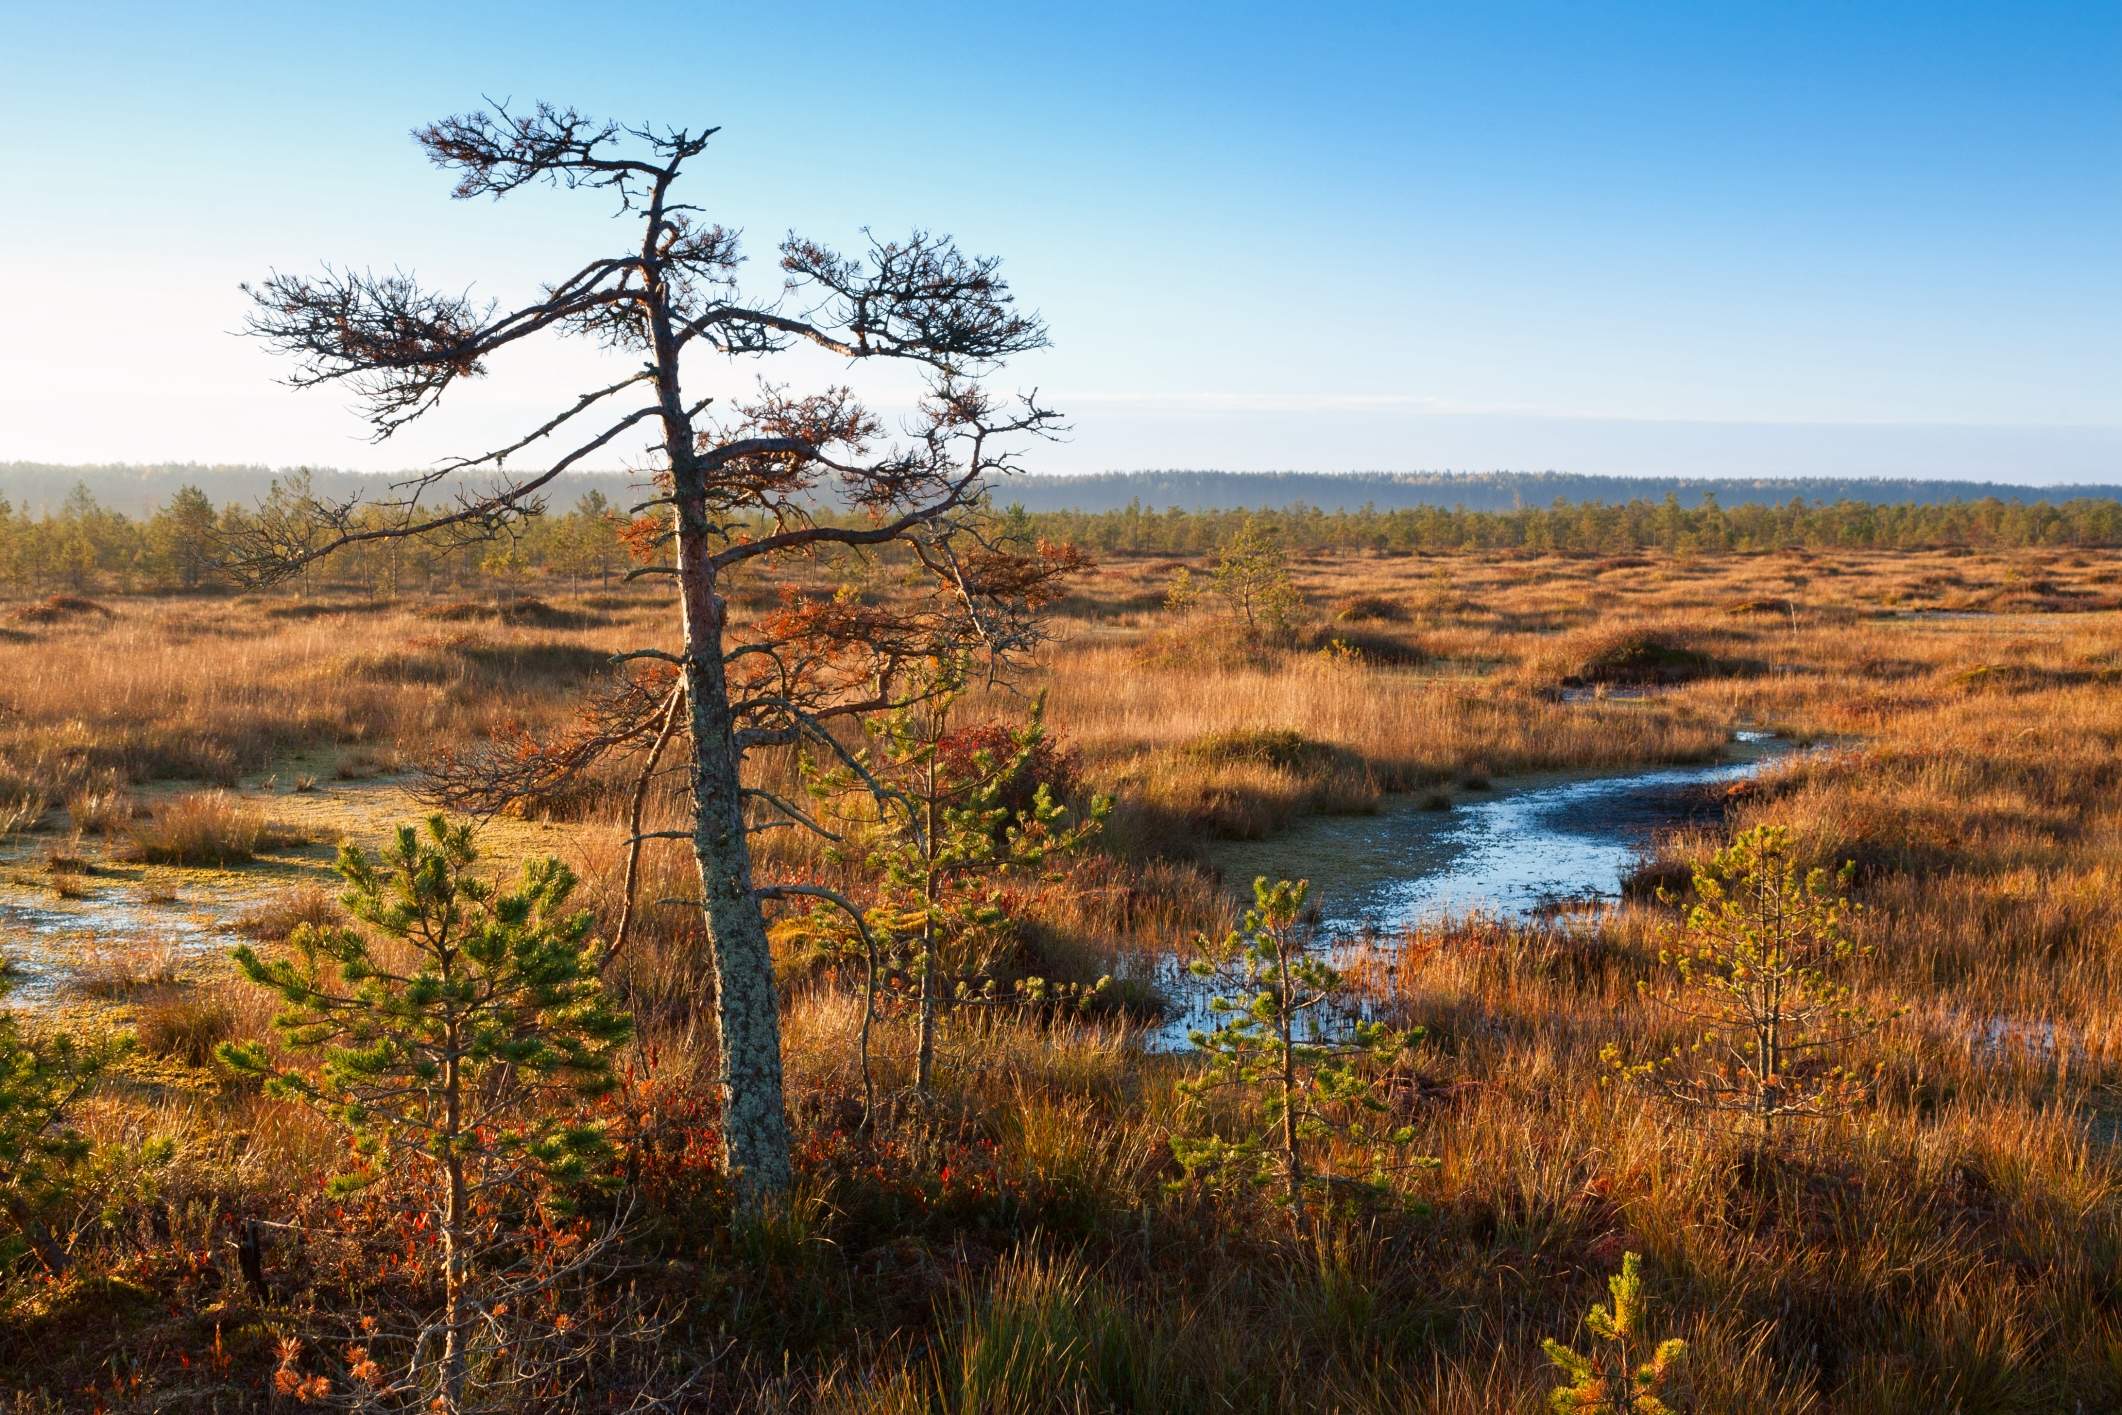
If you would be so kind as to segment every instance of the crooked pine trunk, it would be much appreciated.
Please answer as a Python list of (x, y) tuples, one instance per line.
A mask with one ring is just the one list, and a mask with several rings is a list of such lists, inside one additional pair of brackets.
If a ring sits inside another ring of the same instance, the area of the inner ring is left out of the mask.
[(752, 891), (751, 870), (722, 652), (724, 606), (715, 588), (701, 501), (684, 493), (699, 474), (688, 467), (677, 469), (679, 496), (678, 564), (684, 620), (684, 675), (693, 745), (693, 844), (716, 977), (724, 1151), (742, 1210), (752, 1212), (790, 1189), (790, 1143), (785, 1111), (777, 998), (763, 913)]

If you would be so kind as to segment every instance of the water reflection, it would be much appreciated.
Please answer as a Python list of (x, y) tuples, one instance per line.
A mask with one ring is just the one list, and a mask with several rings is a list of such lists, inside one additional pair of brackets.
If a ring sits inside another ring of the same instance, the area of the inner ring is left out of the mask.
[[(1428, 809), (1412, 798), (1399, 798), (1375, 816), (1312, 817), (1270, 840), (1220, 843), (1209, 856), (1234, 891), (1245, 894), (1255, 876), (1310, 879), (1322, 938), (1329, 942), (1372, 931), (1388, 934), (1449, 917), (1476, 915), (1522, 920), (1561, 904), (1617, 899), (1624, 875), (1659, 830), (1715, 814), (1722, 788), (1753, 777), (1793, 750), (1793, 744), (1762, 732), (1736, 733), (1725, 761), (1604, 774), (1556, 773), (1487, 793), (1461, 795), (1447, 811)], [(1158, 959), (1151, 976), (1170, 1006), (1164, 1021), (1146, 1041), (1155, 1050), (1184, 1048), (1188, 1029), (1208, 1023), (1207, 990), (1179, 958)]]
[(1373, 817), (1315, 817), (1270, 840), (1224, 843), (1210, 857), (1233, 887), (1241, 889), (1256, 875), (1312, 879), (1314, 903), (1329, 934), (1368, 928), (1391, 930), (1475, 912), (1520, 919), (1555, 903), (1616, 898), (1623, 875), (1656, 831), (1711, 811), (1716, 789), (1751, 777), (1789, 750), (1788, 743), (1755, 732), (1736, 737), (1730, 761), (1655, 768), (1610, 775), (1562, 774), (1488, 795), (1462, 794), (1449, 811), (1425, 810), (1412, 801), (1398, 802)]

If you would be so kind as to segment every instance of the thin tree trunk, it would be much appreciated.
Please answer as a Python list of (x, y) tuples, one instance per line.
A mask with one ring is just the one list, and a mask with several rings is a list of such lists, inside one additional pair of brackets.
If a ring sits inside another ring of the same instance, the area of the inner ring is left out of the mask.
[(937, 960), (933, 922), (924, 928), (922, 977), (919, 1010), (916, 1079), (916, 1089), (924, 1097), (929, 1096), (932, 1090), (936, 1028), (937, 996)]
[(621, 912), (614, 939), (599, 962), (600, 970), (608, 967), (624, 949), (636, 917), (640, 862), (644, 840), (642, 835), (647, 797), (662, 756), (674, 731), (683, 703), (684, 689), (674, 685), (661, 724), (636, 783), (630, 802), (628, 821), (628, 847), (624, 876)]
[(865, 970), (863, 1004), (859, 1037), (860, 1065), (863, 1089), (863, 1113), (862, 1128), (866, 1132), (873, 1127), (875, 1114), (875, 1087), (872, 1062), (872, 1035), (876, 1016), (878, 953), (874, 934), (865, 926), (861, 931), (865, 950)]
[(467, 1195), (462, 1159), (454, 1146), (462, 1131), (460, 1076), (454, 1027), (449, 1042), (451, 1055), (445, 1060), (445, 1133), (450, 1145), (445, 1161), (446, 1185), (442, 1230), (445, 1288), (442, 1390), (447, 1412), (461, 1411), (468, 1368), (464, 1344), (465, 1253), (463, 1228), (466, 1218)]
[(1304, 1177), (1295, 1112), (1298, 1094), (1296, 1067), (1293, 1051), (1293, 990), (1288, 952), (1290, 940), (1278, 938), (1276, 942), (1279, 992), (1277, 1025), (1280, 1044), (1280, 1082), (1282, 1098), (1281, 1137), (1284, 1155), (1286, 1191), (1293, 1224), (1300, 1239), (1311, 1244), (1312, 1228), (1303, 1201)]
[(935, 906), (937, 895), (937, 786), (935, 747), (931, 744), (926, 774), (921, 847), (924, 858), (923, 900), (928, 915), (923, 930), (924, 956), (920, 1004), (916, 1086), (923, 1097), (931, 1095), (939, 1004), (938, 973), (942, 961), (938, 955), (938, 936), (935, 924)]
[(68, 1254), (41, 1218), (33, 1213), (25, 1206), (18, 1203), (9, 1205), (9, 1212), (24, 1240), (51, 1277), (62, 1277), (70, 1266)]

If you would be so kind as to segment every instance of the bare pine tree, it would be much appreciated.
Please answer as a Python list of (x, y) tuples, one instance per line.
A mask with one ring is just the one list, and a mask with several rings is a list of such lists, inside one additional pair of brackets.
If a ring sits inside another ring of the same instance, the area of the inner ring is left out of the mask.
[[(836, 753), (835, 720), (904, 706), (917, 663), (970, 641), (1002, 655), (1031, 642), (1032, 613), (1073, 554), (1007, 543), (981, 530), (984, 481), (1009, 470), (1025, 438), (1052, 434), (1056, 418), (1032, 396), (1001, 402), (981, 386), (1007, 357), (1046, 343), (1042, 321), (1017, 307), (993, 259), (965, 256), (951, 240), (921, 232), (846, 255), (792, 234), (779, 245), (779, 286), (755, 298), (740, 287), (740, 237), (673, 197), (681, 172), (717, 131), (622, 126), (543, 104), (523, 115), (500, 104), (418, 130), (414, 137), (435, 164), (457, 175), (456, 198), (501, 197), (537, 182), (612, 198), (637, 241), (563, 276), (522, 307), (506, 308), (424, 288), (412, 276), (327, 269), (313, 278), (275, 274), (251, 288), (250, 331), (294, 361), (293, 386), (349, 389), (381, 441), (432, 410), (458, 380), (480, 376), (497, 350), (538, 335), (577, 336), (640, 362), (629, 374), (581, 396), (510, 444), (447, 462), (379, 503), (279, 495), (247, 523), (230, 559), (252, 583), (285, 577), (347, 545), (410, 536), (447, 545), (510, 534), (561, 472), (648, 445), (660, 494), (644, 506), (643, 548), (678, 587), (677, 652), (644, 645), (567, 740), (476, 754), (445, 769), (443, 794), (459, 806), (556, 783), (615, 750), (659, 757), (675, 723), (690, 743), (691, 829), (716, 980), (726, 1158), (747, 1206), (785, 1191), (791, 1180), (778, 1016), (761, 900), (790, 897), (793, 887), (754, 885), (748, 832), (803, 821), (800, 809), (742, 783), (743, 756), (758, 746), (801, 742)], [(805, 345), (853, 360), (901, 360), (927, 372), (927, 396), (895, 436), (843, 386), (800, 395), (763, 380), (750, 400), (722, 408), (684, 385), (687, 355), (748, 360)], [(934, 592), (909, 607), (872, 607), (844, 597), (796, 598), (755, 624), (732, 626), (723, 589), (730, 575), (780, 558), (887, 546), (933, 577)], [(827, 494), (849, 514), (823, 518), (815, 509)]]

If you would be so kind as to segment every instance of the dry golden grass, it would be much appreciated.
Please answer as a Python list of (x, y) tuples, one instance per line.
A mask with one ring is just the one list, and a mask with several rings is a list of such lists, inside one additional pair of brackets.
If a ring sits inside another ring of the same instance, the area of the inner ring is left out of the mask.
[(179, 983), (185, 962), (182, 950), (170, 941), (127, 937), (107, 938), (91, 935), (75, 941), (71, 949), (74, 986), (93, 997), (123, 999), (136, 998), (145, 993), (172, 989)]
[(0, 764), (58, 789), (66, 783), (60, 764), (119, 773), (132, 780), (196, 780), (224, 786), (299, 758), (348, 765), (350, 775), (373, 773), (379, 755), (418, 754), (440, 740), (478, 733), (504, 721), (561, 711), (575, 686), (617, 648), (660, 639), (653, 611), (631, 629), (615, 615), (568, 611), (569, 638), (518, 617), (466, 624), (436, 619), (419, 602), (380, 610), (368, 601), (304, 601), (300, 617), (271, 612), (287, 605), (243, 599), (129, 601), (116, 617), (67, 620), (0, 644), (0, 675), (9, 711), (0, 727)]
[(264, 814), (221, 790), (181, 794), (164, 800), (143, 818), (130, 824), (122, 851), (125, 858), (151, 864), (218, 868), (248, 863), (261, 852), (303, 842), (300, 835), (270, 821)]
[[(936, 1106), (892, 1106), (866, 1138), (850, 1113), (859, 1007), (842, 973), (784, 959), (786, 1046), (806, 1205), (784, 1228), (732, 1249), (710, 1175), (690, 1202), (659, 1177), (645, 1257), (703, 1322), (701, 1408), (886, 1410), (1323, 1409), (1483, 1414), (1544, 1408), (1543, 1336), (1568, 1337), (1625, 1249), (1645, 1253), (1662, 1333), (1689, 1340), (1696, 1412), (2093, 1411), (2122, 1406), (2122, 696), (2121, 558), (2103, 552), (1319, 558), (1298, 566), (1313, 620), (1292, 647), (1258, 651), (1161, 608), (1174, 560), (1113, 559), (1065, 603), (1038, 671), (1053, 731), (1082, 750), (1092, 783), (1121, 797), (1106, 844), (1019, 898), (1023, 948), (1067, 969), (1143, 968), (1229, 920), (1230, 896), (1193, 860), (1210, 833), (1270, 835), (1299, 812), (1372, 809), (1382, 792), (1536, 769), (1702, 759), (1742, 725), (1838, 743), (1735, 796), (1726, 819), (1664, 840), (1663, 877), (1745, 824), (1782, 821), (1821, 862), (1856, 861), (1866, 997), (1907, 1011), (1850, 1058), (1881, 1076), (1877, 1103), (1773, 1155), (1601, 1083), (1601, 1048), (1650, 1049), (1673, 1034), (1638, 998), (1672, 916), (1647, 902), (1527, 927), (1465, 921), (1378, 945), (1354, 969), (1383, 1013), (1430, 1029), (1391, 1103), (1439, 1168), (1408, 1183), (1409, 1207), (1346, 1221), (1322, 1264), (1294, 1251), (1273, 1214), (1167, 1192), (1185, 1059), (1144, 1056), (1124, 1019), (978, 1013), (949, 1026)], [(94, 759), (139, 779), (202, 760), (243, 775), (369, 750), (411, 758), (504, 721), (557, 715), (598, 654), (660, 639), (654, 602), (629, 598), (508, 615), (404, 606), (268, 615), (273, 603), (121, 602), (115, 619), (37, 626), (35, 644), (0, 642), (7, 752), (28, 763)], [(99, 1136), (175, 1135), (188, 1158), (173, 1192), (217, 1210), (286, 1214), (332, 1164), (332, 1137), (301, 1114), (194, 1080), (99, 1101)], [(658, 906), (615, 974), (644, 1023), (631, 1105), (697, 1094), (712, 1070), (706, 937), (684, 905)], [(141, 985), (137, 1021), (163, 1059), (188, 1068), (209, 1036), (262, 1034), (270, 1011), (229, 981)], [(0, 1376), (60, 1390), (46, 1371), (101, 1372), (114, 1349), (173, 1353), (208, 1330), (141, 1316), (37, 1332), (35, 1349), (0, 1340)], [(607, 929), (616, 916), (622, 782), (577, 802), (568, 850)], [(158, 1238), (86, 1250), (181, 1312), (205, 1311)], [(785, 831), (762, 840), (760, 873), (860, 885), (859, 872)], [(154, 1355), (134, 1407), (239, 1396)], [(219, 1254), (190, 1216), (117, 1185), (114, 1212)], [(684, 900), (698, 885), (682, 852), (653, 848), (643, 898)], [(214, 1319), (299, 1321), (318, 1309), (251, 1305), (230, 1273)], [(906, 1026), (886, 1020), (876, 1066), (889, 1091), (907, 1070)], [(257, 926), (268, 939), (330, 906), (301, 898)], [(1353, 657), (1316, 646), (1353, 626), (1375, 639)]]

